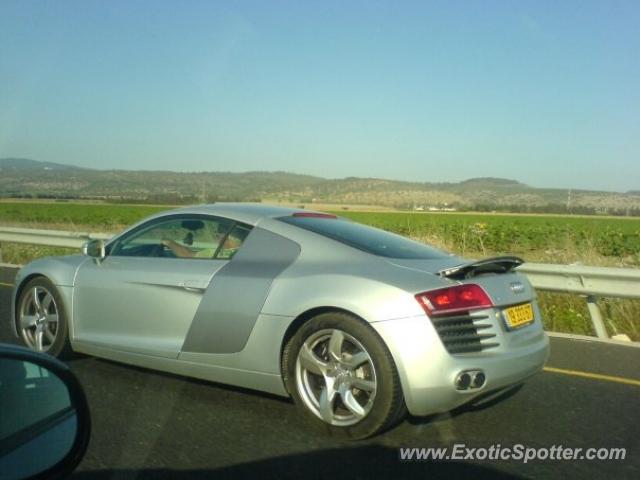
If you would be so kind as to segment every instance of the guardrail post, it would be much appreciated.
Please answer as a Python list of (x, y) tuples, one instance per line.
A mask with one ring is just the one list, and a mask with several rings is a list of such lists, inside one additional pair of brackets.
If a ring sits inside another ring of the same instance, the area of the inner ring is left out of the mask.
[(600, 310), (597, 304), (598, 297), (590, 294), (587, 298), (587, 304), (593, 326), (597, 337), (607, 339), (605, 338), (609, 338), (607, 334), (603, 319), (602, 318)]

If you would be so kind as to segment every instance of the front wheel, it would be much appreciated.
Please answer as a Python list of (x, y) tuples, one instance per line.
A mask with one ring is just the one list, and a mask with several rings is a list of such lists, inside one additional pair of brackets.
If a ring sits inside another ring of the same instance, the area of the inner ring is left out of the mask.
[(46, 277), (36, 277), (28, 282), (22, 289), (18, 300), (16, 314), (16, 325), (18, 333), (25, 345), (34, 351), (45, 352), (57, 357), (64, 357), (72, 353), (68, 337), (68, 327), (67, 318), (62, 299), (56, 287)]
[(320, 315), (310, 320), (299, 329), (285, 348), (283, 360), (286, 385), (295, 402), (311, 422), (326, 429), (330, 434), (355, 439), (366, 438), (387, 429), (404, 416), (405, 407), (399, 380), (393, 359), (384, 343), (372, 328), (360, 319), (344, 313), (333, 312)]

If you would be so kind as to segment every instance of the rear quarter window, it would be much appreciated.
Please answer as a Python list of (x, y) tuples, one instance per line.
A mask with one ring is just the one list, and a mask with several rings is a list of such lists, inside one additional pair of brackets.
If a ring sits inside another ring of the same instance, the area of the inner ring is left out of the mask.
[(287, 216), (278, 218), (284, 222), (318, 234), (366, 252), (383, 257), (403, 259), (420, 259), (424, 260), (448, 257), (447, 253), (435, 248), (383, 230), (353, 222), (342, 218), (328, 218)]

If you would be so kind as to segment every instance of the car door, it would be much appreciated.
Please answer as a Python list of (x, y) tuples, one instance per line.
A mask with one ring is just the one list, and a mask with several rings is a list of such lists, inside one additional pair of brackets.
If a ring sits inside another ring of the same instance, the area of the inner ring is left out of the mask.
[(223, 267), (239, 247), (237, 243), (228, 245), (228, 237), (235, 224), (232, 220), (205, 215), (182, 215), (155, 218), (129, 232), (108, 245), (106, 258), (101, 261), (89, 258), (78, 269), (73, 305), (74, 340), (128, 352), (171, 358), (176, 358), (200, 303), (204, 292), (215, 273)]

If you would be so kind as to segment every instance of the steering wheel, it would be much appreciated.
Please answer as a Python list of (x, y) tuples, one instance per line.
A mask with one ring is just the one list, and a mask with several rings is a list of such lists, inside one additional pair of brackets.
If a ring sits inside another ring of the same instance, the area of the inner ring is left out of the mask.
[(150, 256), (154, 257), (167, 258), (167, 257), (172, 258), (176, 257), (175, 253), (168, 247), (161, 243), (159, 243), (152, 246), (152, 248), (149, 252)]

